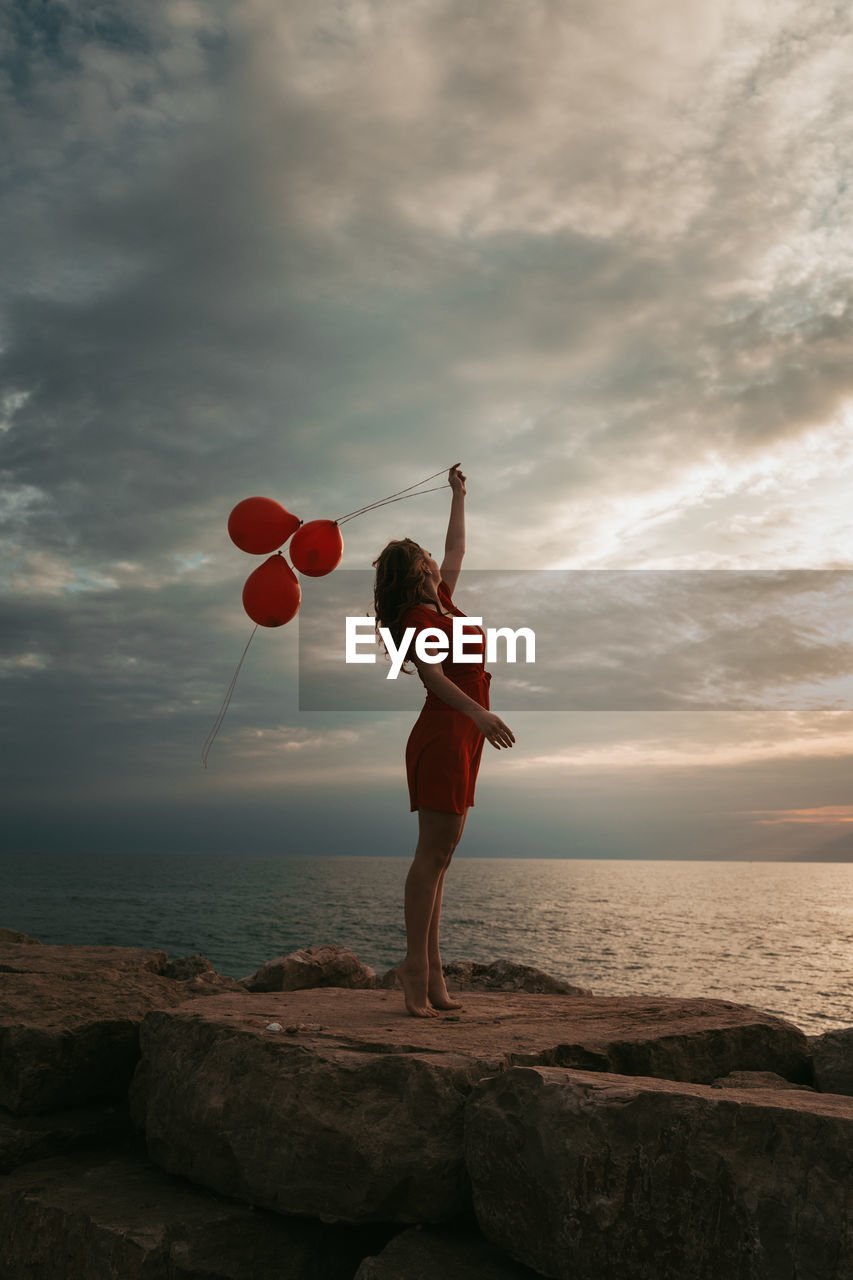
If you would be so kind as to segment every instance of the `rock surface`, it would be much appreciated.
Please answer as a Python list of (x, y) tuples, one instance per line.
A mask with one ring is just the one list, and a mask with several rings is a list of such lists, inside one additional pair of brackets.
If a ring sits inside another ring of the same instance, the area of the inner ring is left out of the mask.
[(395, 1237), (380, 1254), (364, 1259), (353, 1280), (540, 1280), (538, 1274), (509, 1258), (474, 1229), (445, 1227), (405, 1230)]
[[(523, 991), (534, 994), (559, 994), (592, 996), (590, 988), (576, 985), (552, 976), (537, 968), (517, 963), (507, 959), (498, 959), (487, 963), (464, 961), (452, 961), (443, 964), (442, 969), (450, 990), (454, 992), (481, 991)], [(399, 988), (395, 965), (385, 973), (378, 984), (384, 989)]]
[(59, 979), (75, 974), (83, 976), (115, 971), (162, 973), (163, 968), (169, 963), (167, 954), (159, 950), (128, 947), (57, 945), (42, 944), (30, 939), (26, 941), (4, 941), (0, 938), (0, 972), (5, 973), (46, 975)]
[(477, 1081), (514, 1063), (542, 1063), (709, 1082), (735, 1069), (772, 1070), (795, 1080), (809, 1078), (806, 1038), (797, 1029), (772, 1016), (723, 1001), (559, 996), (471, 993), (461, 1013), (425, 1020), (408, 1018), (397, 995), (378, 991), (328, 990), (218, 997), (148, 1014), (141, 1029), (143, 1058), (132, 1088), (133, 1115), (145, 1126), (150, 1156), (163, 1167), (211, 1188), (279, 1211), (353, 1221), (442, 1222), (465, 1210), (469, 1191), (463, 1156), (463, 1106)]
[(768, 1071), (733, 1071), (727, 1075), (712, 1081), (712, 1087), (719, 1088), (736, 1088), (740, 1089), (765, 1088), (797, 1090), (809, 1092), (816, 1092), (812, 1086), (791, 1082), (774, 1072)]
[(291, 991), (313, 988), (329, 988), (368, 989), (376, 986), (376, 976), (373, 969), (362, 964), (351, 949), (336, 943), (299, 950), (267, 962), (257, 972), (241, 981), (248, 990), (255, 992)]
[(808, 1038), (813, 1056), (815, 1081), (822, 1092), (853, 1096), (853, 1027), (846, 1027), (827, 1032), (820, 1036)]
[(112, 1146), (126, 1139), (132, 1132), (126, 1103), (122, 1102), (58, 1112), (47, 1115), (18, 1116), (0, 1107), (0, 1174), (6, 1174), (25, 1163), (67, 1153)]
[(214, 966), (207, 958), (197, 953), (167, 961), (161, 966), (159, 972), (164, 976), (179, 981), (189, 981), (200, 976), (207, 976), (215, 974)]
[(143, 1016), (154, 1007), (181, 1004), (188, 997), (176, 984), (147, 971), (106, 971), (97, 976), (72, 974), (65, 978), (34, 974), (5, 974), (0, 989), (0, 1105), (18, 1114), (33, 1114), (82, 1105), (96, 1099), (123, 1098), (139, 1056), (138, 1029)]
[(719, 1090), (700, 1085), (549, 1068), (518, 1068), (480, 1083), (466, 1106), (465, 1142), (477, 1217), (483, 1232), (503, 1250), (553, 1280), (685, 1280), (783, 1280), (848, 1280), (853, 1272), (853, 1225), (848, 1200), (853, 1177), (853, 1103), (843, 1098), (779, 1090)]
[(283, 1219), (212, 1195), (166, 1175), (140, 1156), (128, 1153), (105, 1160), (52, 1160), (29, 1165), (0, 1181), (0, 1272), (4, 1280), (166, 1280), (350, 1280), (369, 1244), (358, 1233), (309, 1221)]
[(37, 945), (41, 945), (37, 940), (26, 934), (9, 928), (0, 927), (0, 945), (8, 943)]
[(73, 945), (47, 945), (10, 930), (0, 930), (0, 973), (52, 977), (60, 981), (72, 978), (98, 977), (101, 973), (150, 973), (183, 984), (190, 991), (240, 991), (245, 988), (237, 980), (218, 974), (209, 960), (198, 954), (170, 960), (165, 951), (132, 947)]
[(151, 1008), (176, 1006), (191, 998), (224, 988), (245, 997), (244, 989), (236, 981), (205, 972), (184, 983), (162, 975), (169, 962), (165, 952), (135, 948), (47, 946), (31, 942), (9, 941), (0, 944), (0, 1106), (22, 1116), (86, 1105), (94, 1100), (124, 1098), (139, 1055), (138, 1026)]

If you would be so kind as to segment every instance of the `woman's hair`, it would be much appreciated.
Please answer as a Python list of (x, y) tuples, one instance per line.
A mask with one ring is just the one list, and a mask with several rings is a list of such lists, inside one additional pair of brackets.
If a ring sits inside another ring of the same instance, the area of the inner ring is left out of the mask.
[[(403, 631), (402, 620), (407, 610), (423, 600), (423, 585), (428, 575), (420, 564), (425, 554), (419, 544), (406, 537), (387, 544), (373, 564), (376, 570), (374, 589), (374, 605), (377, 635), (379, 626), (387, 628), (397, 646), (401, 644)], [(407, 674), (413, 674), (403, 663), (401, 670)], [(380, 641), (387, 654), (387, 649), (380, 635)]]

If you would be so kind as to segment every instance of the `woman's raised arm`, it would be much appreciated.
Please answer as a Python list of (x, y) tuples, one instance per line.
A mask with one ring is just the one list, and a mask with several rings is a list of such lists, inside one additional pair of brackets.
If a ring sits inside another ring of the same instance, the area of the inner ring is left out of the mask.
[(466, 548), (465, 537), (465, 514), (466, 478), (460, 469), (461, 464), (456, 463), (448, 472), (448, 481), (452, 490), (452, 499), (445, 544), (444, 558), (440, 567), (441, 575), (452, 595), (458, 580)]

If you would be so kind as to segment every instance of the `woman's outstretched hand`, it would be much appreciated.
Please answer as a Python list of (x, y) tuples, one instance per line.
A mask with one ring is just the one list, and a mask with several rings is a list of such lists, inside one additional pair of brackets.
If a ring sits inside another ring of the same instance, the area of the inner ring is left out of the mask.
[(483, 708), (481, 713), (474, 718), (476, 726), (489, 742), (497, 749), (511, 747), (515, 742), (515, 737), (511, 730), (499, 716)]
[(466, 493), (465, 476), (459, 468), (462, 464), (458, 463), (449, 469), (448, 477), (448, 481), (454, 493), (458, 493), (464, 496)]

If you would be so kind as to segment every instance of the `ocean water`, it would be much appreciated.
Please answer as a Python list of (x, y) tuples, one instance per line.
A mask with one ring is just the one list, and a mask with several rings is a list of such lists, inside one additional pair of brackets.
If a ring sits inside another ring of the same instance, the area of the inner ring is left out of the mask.
[[(456, 858), (447, 876), (442, 917), (442, 958), (487, 961), (506, 956), (592, 988), (596, 994), (653, 994), (714, 997), (749, 1004), (787, 1018), (810, 1035), (853, 1023), (853, 864), (837, 864)], [(51, 943), (143, 946), (165, 950), (171, 957), (201, 952), (224, 974), (243, 978), (269, 959), (298, 948), (330, 942), (345, 943), (380, 973), (405, 954), (402, 896), (409, 858), (340, 858), (238, 855), (40, 855), (0, 856), (0, 923)]]

